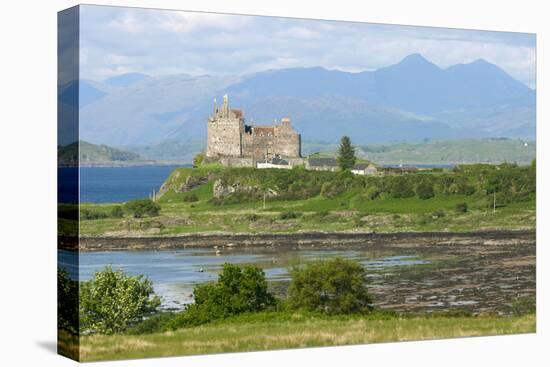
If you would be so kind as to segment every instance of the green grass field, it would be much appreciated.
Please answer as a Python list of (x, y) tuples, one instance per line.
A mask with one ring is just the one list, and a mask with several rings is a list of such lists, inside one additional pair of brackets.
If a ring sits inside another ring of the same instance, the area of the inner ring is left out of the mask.
[(144, 335), (97, 335), (81, 337), (80, 354), (82, 361), (91, 361), (184, 355), (268, 350), (357, 344), (479, 336), (524, 333), (532, 333), (536, 331), (536, 319), (534, 314), (513, 317), (481, 316), (476, 317), (468, 316), (422, 316), (401, 318), (397, 317), (361, 316), (310, 316), (297, 314), (280, 317), (273, 313), (264, 312), (256, 314), (239, 316), (197, 327)]
[[(496, 229), (519, 230), (531, 230), (535, 228), (535, 197), (497, 207), (496, 212), (491, 209), (492, 201), (488, 195), (477, 192), (471, 195), (437, 193), (433, 198), (421, 199), (417, 196), (397, 198), (384, 194), (374, 199), (367, 198), (365, 188), (351, 187), (329, 197), (320, 194), (291, 199), (269, 198), (264, 199), (256, 194), (241, 200), (230, 200), (221, 204), (213, 202), (214, 180), (210, 178), (207, 183), (200, 184), (185, 192), (176, 192), (190, 180), (215, 174), (228, 177), (236, 182), (246, 182), (259, 190), (265, 190), (262, 186), (295, 185), (285, 173), (267, 170), (227, 169), (217, 165), (209, 165), (196, 169), (179, 169), (173, 172), (167, 182), (169, 189), (157, 202), (161, 207), (160, 215), (152, 218), (132, 218), (128, 215), (122, 218), (114, 218), (108, 214), (116, 204), (82, 204), (80, 210), (103, 214), (105, 218), (82, 220), (80, 224), (80, 233), (87, 236), (110, 235), (116, 236), (137, 235), (173, 235), (188, 233), (220, 231), (238, 233), (291, 233), (299, 231), (363, 231), (367, 232), (436, 231), (464, 231)], [(323, 172), (302, 174), (298, 171), (291, 173), (301, 179), (300, 187), (309, 188), (336, 177), (339, 173)], [(433, 178), (441, 177), (442, 173), (417, 173), (419, 178), (429, 175)], [(456, 206), (464, 202), (468, 208), (467, 212), (457, 212)], [(192, 195), (197, 199), (192, 202), (185, 202), (184, 197)], [(284, 217), (283, 213), (294, 212), (291, 216)], [(309, 184), (308, 177), (318, 181)]]
[[(196, 190), (199, 202), (189, 203), (173, 200), (161, 201), (161, 214), (153, 218), (110, 218), (80, 221), (80, 231), (81, 235), (134, 234), (175, 235), (181, 233), (189, 233), (217, 231), (257, 233), (264, 232), (331, 231), (347, 231), (351, 230), (385, 232), (414, 231), (465, 231), (491, 229), (534, 229), (536, 214), (534, 201), (515, 203), (497, 209), (495, 213), (487, 207), (484, 198), (472, 196), (439, 196), (426, 200), (422, 200), (415, 197), (400, 199), (388, 198), (366, 201), (350, 193), (333, 199), (318, 197), (303, 200), (285, 201), (267, 201), (264, 208), (263, 201), (215, 206), (207, 201), (211, 195), (207, 192), (209, 184)], [(81, 208), (108, 213), (115, 204), (82, 204)], [(455, 211), (456, 204), (466, 202), (470, 210), (464, 214)], [(295, 211), (299, 217), (290, 219), (281, 219), (281, 213)], [(443, 211), (444, 216), (433, 216), (436, 211)]]

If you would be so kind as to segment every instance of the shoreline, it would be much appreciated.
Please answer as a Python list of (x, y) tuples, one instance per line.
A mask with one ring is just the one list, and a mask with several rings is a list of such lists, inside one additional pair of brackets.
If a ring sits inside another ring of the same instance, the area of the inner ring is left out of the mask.
[(397, 232), (393, 233), (357, 232), (310, 232), (288, 233), (228, 233), (216, 232), (183, 234), (175, 236), (137, 236), (133, 237), (83, 236), (76, 238), (59, 238), (58, 243), (60, 249), (90, 252), (95, 251), (161, 250), (193, 248), (220, 248), (281, 247), (301, 248), (306, 247), (328, 248), (345, 245), (351, 246), (386, 245), (390, 244), (411, 246), (420, 245), (478, 244), (489, 245), (497, 245), (507, 243), (531, 243), (536, 242), (536, 230), (488, 230), (470, 232)]

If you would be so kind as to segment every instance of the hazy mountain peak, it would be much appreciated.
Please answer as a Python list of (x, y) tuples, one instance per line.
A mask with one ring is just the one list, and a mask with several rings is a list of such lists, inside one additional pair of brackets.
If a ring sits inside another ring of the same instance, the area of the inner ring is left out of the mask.
[[(81, 125), (82, 137), (97, 142), (118, 145), (139, 145), (169, 138), (188, 139), (203, 139), (206, 133), (206, 121), (211, 112), (213, 98), (228, 93), (231, 106), (242, 108), (250, 120), (267, 121), (289, 115), (305, 139), (331, 139), (345, 132), (364, 142), (378, 142), (399, 137), (411, 139), (434, 138), (447, 138), (461, 136), (532, 136), (534, 129), (534, 93), (494, 64), (482, 59), (441, 69), (417, 52), (404, 58), (397, 64), (373, 71), (353, 73), (317, 67), (303, 67), (263, 71), (241, 76), (194, 76), (183, 74), (149, 77), (128, 87), (109, 87), (115, 91), (106, 95), (89, 93), (93, 103), (86, 104), (81, 111)], [(503, 105), (509, 107), (506, 113), (500, 112)], [(472, 120), (481, 127), (472, 126)]]
[(423, 56), (419, 53), (414, 53), (409, 55), (404, 58), (398, 63), (394, 66), (427, 66), (439, 68), (438, 66), (428, 60)]
[(118, 75), (104, 80), (104, 83), (109, 85), (121, 87), (127, 87), (142, 80), (151, 78), (150, 76), (142, 73), (126, 73), (124, 74)]

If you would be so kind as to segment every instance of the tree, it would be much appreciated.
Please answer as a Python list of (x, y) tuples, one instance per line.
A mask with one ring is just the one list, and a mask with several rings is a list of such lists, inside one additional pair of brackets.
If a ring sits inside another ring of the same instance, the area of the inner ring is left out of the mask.
[(128, 202), (124, 205), (124, 209), (130, 213), (134, 218), (141, 218), (147, 216), (153, 217), (158, 215), (160, 211), (160, 206), (156, 203), (149, 199), (141, 199), (139, 200), (133, 200)]
[(78, 333), (79, 302), (78, 293), (78, 282), (70, 278), (66, 269), (62, 268), (58, 268), (57, 272), (58, 308), (58, 328), (61, 329), (66, 330), (74, 334)]
[(356, 162), (355, 149), (351, 144), (350, 138), (347, 136), (343, 136), (341, 139), (340, 146), (338, 150), (338, 155), (337, 160), (339, 167), (343, 170), (347, 170), (353, 168)]
[(429, 182), (425, 181), (420, 183), (417, 187), (416, 192), (419, 198), (425, 200), (434, 197), (434, 193), (433, 184)]
[(292, 269), (290, 274), (292, 279), (288, 291), (288, 304), (290, 308), (330, 314), (347, 314), (364, 312), (370, 310), (372, 301), (366, 287), (366, 272), (362, 265), (355, 261), (336, 258), (330, 260), (311, 263), (305, 266)]
[(275, 297), (268, 291), (264, 271), (257, 267), (249, 265), (241, 267), (237, 265), (225, 263), (217, 282), (204, 284), (196, 286), (193, 293), (195, 303), (188, 306), (173, 323), (172, 328), (199, 325), (213, 320), (219, 319), (246, 312), (255, 312), (263, 310), (276, 304)]
[(124, 331), (130, 326), (140, 321), (146, 316), (152, 314), (160, 304), (160, 298), (154, 294), (152, 282), (140, 275), (136, 276), (128, 276), (120, 269), (115, 271), (108, 265), (102, 271), (96, 272), (92, 279), (81, 284), (80, 291), (80, 321), (82, 330), (110, 334)]

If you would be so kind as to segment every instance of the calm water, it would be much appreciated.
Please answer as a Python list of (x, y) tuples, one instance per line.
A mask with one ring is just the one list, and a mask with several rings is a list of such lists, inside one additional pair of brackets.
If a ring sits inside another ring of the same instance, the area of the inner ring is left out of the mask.
[(170, 174), (177, 166), (142, 166), (140, 167), (82, 167), (80, 170), (80, 197), (82, 202), (92, 202), (96, 203), (115, 202), (122, 202), (134, 199), (147, 198), (151, 194), (152, 190), (158, 191), (160, 187)]
[[(366, 251), (348, 250), (280, 250), (249, 249), (245, 250), (223, 249), (221, 255), (216, 255), (215, 249), (182, 249), (170, 251), (132, 251), (110, 252), (84, 252), (79, 255), (80, 267), (79, 280), (89, 280), (95, 272), (110, 264), (115, 268), (121, 268), (131, 275), (145, 274), (153, 283), (157, 294), (162, 297), (164, 308), (180, 308), (185, 304), (193, 301), (191, 295), (195, 284), (216, 280), (222, 265), (227, 262), (238, 264), (253, 264), (263, 268), (269, 281), (283, 281), (288, 280), (288, 268), (292, 266), (303, 262), (336, 256), (358, 260), (368, 269), (372, 270), (398, 266), (405, 266), (425, 263), (425, 261), (413, 256), (389, 256)], [(77, 279), (77, 269), (68, 265), (76, 263), (75, 254), (60, 250), (59, 254), (61, 266), (65, 266), (73, 279)]]

